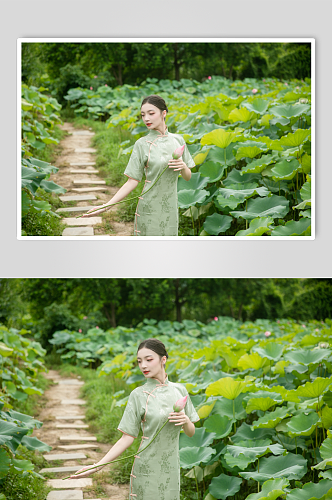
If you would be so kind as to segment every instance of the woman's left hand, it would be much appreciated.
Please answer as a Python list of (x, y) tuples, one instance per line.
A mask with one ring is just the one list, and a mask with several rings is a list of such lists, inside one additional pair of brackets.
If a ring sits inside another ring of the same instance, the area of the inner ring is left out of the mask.
[(169, 413), (169, 418), (168, 416), (169, 422), (172, 422), (176, 425), (183, 425), (187, 423), (188, 423), (189, 419), (187, 415), (182, 411), (180, 412), (173, 412)]
[(175, 169), (173, 170), (175, 171), (179, 171), (183, 170), (186, 166), (187, 165), (183, 162), (182, 158), (178, 158), (180, 159), (170, 159), (168, 163), (169, 168)]

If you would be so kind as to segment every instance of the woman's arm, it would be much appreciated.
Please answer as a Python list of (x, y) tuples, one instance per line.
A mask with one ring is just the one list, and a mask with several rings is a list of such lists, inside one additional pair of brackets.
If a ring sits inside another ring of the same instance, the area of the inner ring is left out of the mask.
[(189, 181), (191, 177), (191, 171), (183, 161), (181, 156), (181, 158), (177, 159), (170, 159), (168, 163), (169, 167), (174, 169), (174, 171), (180, 171), (182, 177), (187, 181)]
[(182, 411), (180, 412), (171, 412), (169, 418), (168, 416), (169, 422), (175, 423), (175, 425), (182, 425), (182, 427), (184, 431), (188, 437), (192, 437), (195, 433), (195, 426), (190, 420), (188, 416)]
[[(92, 470), (78, 474), (73, 474), (69, 479), (74, 479), (78, 478), (87, 477), (93, 473), (101, 469), (104, 464), (113, 460), (114, 460), (122, 454), (133, 442), (135, 438), (124, 433), (121, 438), (117, 441), (105, 456), (94, 465), (100, 465), (101, 467), (96, 468)], [(79, 471), (83, 471), (86, 469), (91, 468), (91, 464), (90, 466), (86, 466)]]
[[(130, 178), (127, 181), (117, 192), (111, 199), (103, 205), (99, 207), (94, 207), (87, 212), (81, 217), (86, 217), (95, 216), (104, 212), (106, 209), (105, 207), (111, 206), (113, 204), (119, 201), (121, 201), (131, 192), (137, 187), (138, 181), (134, 179)], [(91, 213), (92, 209), (95, 211)], [(100, 208), (100, 210), (96, 209)]]

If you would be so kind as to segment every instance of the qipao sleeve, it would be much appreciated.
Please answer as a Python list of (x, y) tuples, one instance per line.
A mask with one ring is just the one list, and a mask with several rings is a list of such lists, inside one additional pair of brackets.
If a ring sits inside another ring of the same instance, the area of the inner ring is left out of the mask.
[(185, 148), (183, 154), (182, 153), (182, 158), (187, 167), (191, 169), (191, 168), (195, 167), (195, 163), (190, 153), (183, 137), (181, 135), (181, 145), (185, 144)]
[(129, 435), (132, 437), (136, 438), (139, 433), (141, 420), (139, 400), (139, 395), (134, 390), (130, 395), (123, 415), (121, 420), (117, 429), (124, 433)]
[(144, 170), (144, 155), (143, 146), (142, 142), (138, 140), (135, 144), (128, 163), (124, 173), (126, 176), (134, 179), (141, 182), (143, 176)]
[(200, 418), (197, 413), (191, 400), (187, 390), (184, 387), (184, 396), (188, 396), (184, 410), (186, 415), (189, 417), (190, 421), (194, 423), (200, 420)]

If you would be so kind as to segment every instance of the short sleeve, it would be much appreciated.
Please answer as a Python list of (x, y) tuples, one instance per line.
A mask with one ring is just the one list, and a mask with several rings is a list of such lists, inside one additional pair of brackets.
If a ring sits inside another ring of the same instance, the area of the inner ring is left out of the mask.
[(194, 423), (200, 420), (200, 418), (197, 413), (192, 402), (188, 393), (186, 389), (185, 390), (185, 395), (187, 395), (188, 396), (184, 410), (186, 415), (189, 417), (190, 421)]
[(138, 141), (136, 141), (128, 163), (126, 168), (124, 174), (125, 175), (138, 181), (141, 181), (143, 176), (144, 170), (144, 164), (143, 145)]
[(189, 151), (187, 146), (184, 141), (185, 147), (184, 151), (182, 157), (182, 158), (187, 167), (191, 169), (192, 168), (196, 166), (194, 161)]
[(140, 428), (141, 418), (139, 407), (139, 398), (137, 394), (133, 391), (130, 395), (123, 415), (118, 427), (118, 430), (135, 438), (138, 436)]

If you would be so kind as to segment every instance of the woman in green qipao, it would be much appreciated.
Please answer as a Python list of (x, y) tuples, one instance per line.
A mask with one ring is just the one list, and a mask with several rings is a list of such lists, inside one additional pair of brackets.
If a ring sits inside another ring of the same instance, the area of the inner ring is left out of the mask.
[[(143, 100), (141, 108), (141, 117), (149, 131), (147, 135), (137, 140), (135, 144), (128, 164), (124, 174), (128, 177), (127, 181), (112, 198), (109, 202), (99, 207), (95, 207), (81, 217), (95, 216), (103, 212), (111, 205), (122, 200), (135, 188), (145, 175), (145, 183), (135, 211), (134, 236), (178, 236), (178, 211), (177, 184), (179, 173), (187, 182), (191, 177), (191, 169), (195, 164), (181, 135), (168, 132), (165, 119), (168, 110), (164, 99), (156, 95), (150, 95)], [(178, 159), (173, 159), (172, 154), (179, 146), (184, 146), (182, 157)], [(168, 164), (169, 168), (158, 178)], [(97, 212), (96, 208), (101, 208)]]
[[(129, 500), (180, 500), (180, 470), (179, 447), (179, 436), (181, 427), (187, 436), (192, 437), (195, 432), (194, 423), (200, 420), (191, 401), (184, 384), (170, 382), (165, 371), (165, 365), (168, 355), (163, 343), (156, 339), (146, 339), (138, 346), (137, 357), (139, 367), (146, 379), (146, 383), (131, 392), (122, 418), (117, 429), (124, 434), (105, 456), (95, 465), (101, 465), (115, 459), (129, 447), (138, 436), (141, 427), (142, 433), (141, 442), (134, 460), (130, 476)], [(186, 405), (181, 412), (173, 412), (173, 403), (187, 395)], [(86, 472), (82, 472), (90, 466), (86, 466), (70, 478), (86, 477), (100, 468)], [(140, 449), (145, 448), (168, 418), (167, 423), (149, 446), (140, 453)]]

